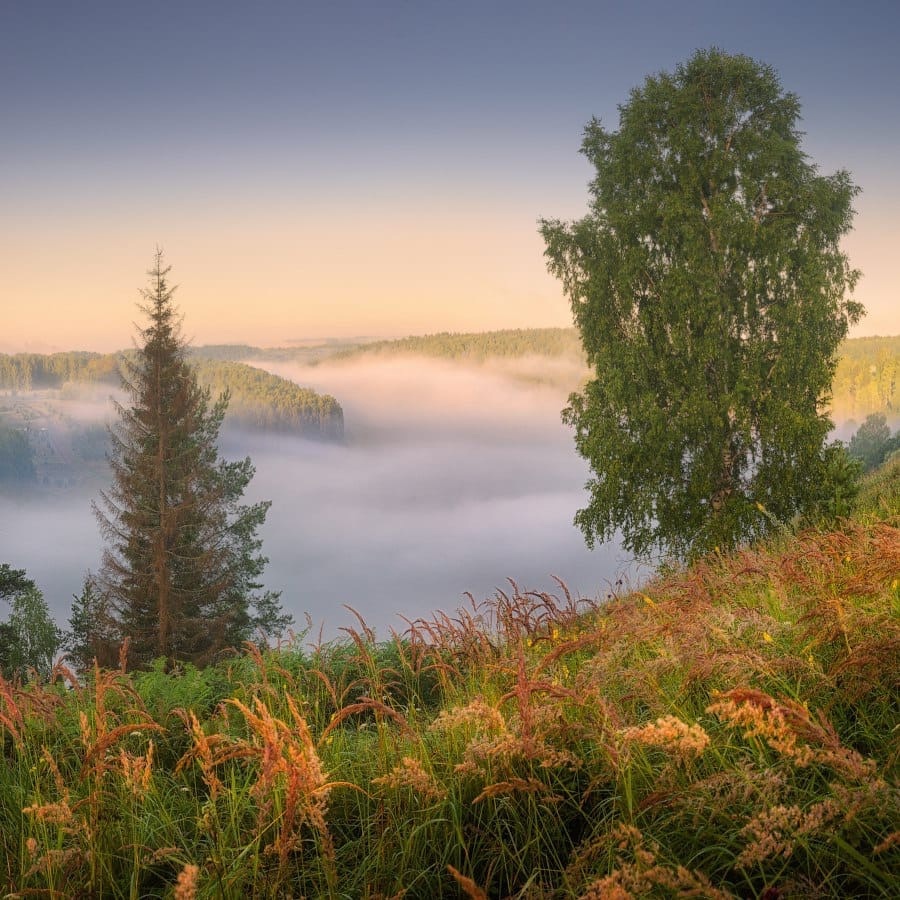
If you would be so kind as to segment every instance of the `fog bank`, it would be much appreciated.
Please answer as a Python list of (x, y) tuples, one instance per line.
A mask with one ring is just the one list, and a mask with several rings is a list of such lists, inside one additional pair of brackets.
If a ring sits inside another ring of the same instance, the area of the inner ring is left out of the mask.
[[(589, 474), (559, 416), (567, 394), (560, 386), (532, 385), (523, 379), (523, 363), (514, 370), (405, 358), (302, 366), (263, 364), (271, 371), (337, 397), (345, 412), (346, 439), (343, 445), (232, 430), (223, 434), (222, 451), (229, 459), (250, 454), (257, 471), (246, 499), (274, 501), (261, 537), (270, 563), (265, 574), (265, 586), (283, 591), (283, 603), (301, 625), (307, 612), (328, 637), (353, 620), (341, 604), (352, 605), (384, 637), (388, 626), (403, 628), (402, 620), (457, 608), (468, 591), (481, 600), (514, 578), (522, 589), (558, 590), (552, 576), (559, 575), (575, 593), (603, 598), (625, 570), (625, 556), (613, 545), (589, 552), (571, 520), (586, 498), (583, 486)], [(23, 500), (0, 498), (0, 560), (29, 571), (62, 624), (67, 620), (72, 594), (79, 591), (85, 571), (99, 567), (102, 545), (89, 503), (98, 493), (82, 489)]]
[(346, 439), (343, 446), (317, 444), (293, 439), (265, 440), (247, 437), (247, 448), (258, 468), (252, 495), (274, 500), (265, 531), (265, 550), (271, 561), (268, 582), (285, 586), (284, 603), (296, 613), (308, 609), (315, 620), (326, 619), (329, 626), (346, 623), (340, 604), (350, 604), (374, 625), (398, 624), (397, 614), (413, 617), (457, 608), (467, 591), (482, 599), (514, 578), (522, 588), (558, 591), (552, 575), (560, 576), (572, 590), (589, 597), (606, 596), (613, 582), (626, 573), (626, 556), (611, 544), (589, 552), (572, 522), (575, 511), (584, 503), (588, 466), (575, 452), (570, 431), (559, 421), (566, 391), (510, 379), (502, 370), (430, 360), (395, 359), (322, 364), (313, 368), (265, 363), (269, 370), (340, 398), (345, 413)]

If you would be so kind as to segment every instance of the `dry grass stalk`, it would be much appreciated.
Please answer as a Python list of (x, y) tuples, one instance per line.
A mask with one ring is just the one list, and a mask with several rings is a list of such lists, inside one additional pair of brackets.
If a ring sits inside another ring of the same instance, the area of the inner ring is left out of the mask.
[(460, 728), (469, 728), (490, 733), (499, 733), (505, 731), (506, 725), (502, 715), (497, 709), (484, 701), (482, 697), (477, 697), (468, 704), (441, 711), (437, 718), (429, 725), (429, 731), (445, 733)]
[(805, 707), (789, 699), (778, 700), (759, 690), (748, 688), (737, 688), (721, 695), (721, 699), (710, 705), (706, 710), (729, 724), (743, 729), (746, 738), (761, 737), (769, 746), (801, 769), (815, 764), (827, 765), (844, 776), (861, 782), (872, 777), (877, 767), (873, 760), (864, 759), (859, 753), (842, 745), (839, 737), (833, 727), (820, 712), (818, 721), (814, 721)]
[(236, 698), (226, 701), (241, 712), (250, 730), (250, 741), (235, 741), (233, 747), (224, 746), (215, 758), (217, 762), (238, 755), (257, 758), (260, 766), (257, 782), (251, 789), (251, 795), (261, 801), (257, 831), (261, 832), (266, 824), (263, 820), (270, 808), (273, 795), (282, 795), (282, 808), (278, 820), (276, 837), (267, 849), (278, 855), (280, 867), (285, 865), (290, 854), (299, 847), (301, 827), (307, 823), (318, 836), (329, 882), (336, 885), (333, 842), (325, 819), (328, 794), (339, 782), (328, 782), (307, 724), (290, 695), (284, 697), (292, 717), (290, 724), (276, 718), (259, 698), (255, 698), (253, 711)]
[(179, 874), (177, 880), (174, 890), (174, 900), (195, 900), (198, 889), (200, 870), (198, 866), (194, 864), (186, 864)]
[(488, 900), (488, 895), (482, 888), (478, 886), (474, 880), (461, 874), (456, 868), (448, 864), (447, 869), (459, 886), (462, 892), (471, 900)]
[(152, 777), (153, 769), (154, 743), (152, 739), (148, 743), (147, 753), (141, 755), (128, 753), (124, 748), (120, 748), (119, 759), (123, 780), (135, 799), (141, 799), (147, 794)]
[(42, 758), (49, 767), (60, 799), (54, 802), (40, 804), (36, 803), (23, 808), (22, 812), (39, 822), (57, 825), (67, 831), (74, 831), (75, 821), (71, 799), (71, 792), (64, 779), (54, 758), (47, 747), (43, 747), (41, 753)]
[(427, 802), (439, 802), (447, 797), (447, 791), (436, 782), (433, 776), (426, 771), (420, 761), (410, 756), (404, 756), (400, 764), (394, 766), (389, 774), (372, 779), (371, 783), (396, 789), (401, 788), (408, 788)]
[(703, 754), (709, 745), (709, 736), (699, 724), (690, 725), (671, 715), (658, 718), (655, 723), (625, 729), (621, 734), (625, 742), (664, 749), (675, 754), (683, 761), (689, 761)]
[(742, 830), (741, 835), (750, 841), (737, 858), (736, 863), (740, 868), (748, 868), (763, 861), (777, 857), (787, 859), (793, 853), (798, 838), (811, 834), (832, 823), (841, 814), (836, 802), (830, 799), (813, 805), (806, 812), (797, 806), (778, 805), (759, 813), (750, 820)]
[(531, 777), (527, 779), (512, 777), (507, 780), (494, 783), (486, 787), (473, 799), (472, 803), (477, 803), (489, 798), (517, 793), (537, 793), (545, 795), (544, 799), (553, 802), (559, 802), (562, 798), (552, 792), (550, 788), (538, 779)]
[(729, 892), (715, 887), (704, 873), (688, 869), (682, 865), (670, 866), (658, 860), (659, 848), (653, 841), (646, 841), (640, 831), (634, 827), (622, 824), (613, 829), (606, 837), (607, 841), (617, 844), (616, 849), (617, 860), (616, 867), (610, 874), (592, 882), (581, 896), (581, 900), (636, 900), (643, 897), (674, 895), (680, 897), (706, 898), (710, 900), (734, 900), (734, 895)]
[(349, 717), (370, 710), (375, 712), (377, 716), (384, 716), (395, 722), (408, 737), (415, 741), (419, 742), (419, 736), (411, 727), (403, 715), (380, 701), (369, 697), (362, 697), (359, 702), (351, 704), (339, 710), (333, 717), (330, 723), (324, 730), (319, 740), (320, 747), (333, 730)]
[(21, 748), (22, 744), (22, 731), (24, 727), (24, 717), (14, 694), (12, 685), (0, 673), (0, 723), (10, 734), (16, 747)]

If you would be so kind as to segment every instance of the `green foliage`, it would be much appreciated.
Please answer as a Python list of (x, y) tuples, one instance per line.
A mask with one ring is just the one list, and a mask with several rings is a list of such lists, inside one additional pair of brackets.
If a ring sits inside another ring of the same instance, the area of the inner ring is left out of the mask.
[(227, 393), (210, 406), (210, 393), (200, 387), (178, 332), (177, 314), (159, 253), (143, 309), (150, 322), (141, 330), (141, 345), (135, 354), (123, 360), (123, 386), (131, 399), (131, 406), (117, 404), (119, 424), (111, 430), (113, 487), (101, 494), (102, 506), (94, 506), (107, 544), (99, 586), (121, 637), (130, 639), (130, 659), (141, 666), (158, 657), (207, 663), (224, 648), (236, 645), (251, 635), (262, 617), (271, 628), (286, 624), (272, 593), (259, 593), (258, 578), (266, 563), (256, 531), (263, 524), (270, 502), (243, 505), (240, 500), (255, 471), (249, 458), (231, 463), (218, 458), (217, 441), (228, 401)]
[(90, 572), (84, 579), (81, 593), (74, 596), (68, 626), (62, 637), (62, 645), (71, 664), (79, 671), (87, 671), (96, 663), (105, 668), (113, 667), (117, 661), (120, 636), (110, 605), (109, 597), (100, 590)]
[(868, 472), (880, 466), (888, 456), (900, 447), (900, 430), (892, 436), (885, 415), (881, 413), (874, 413), (869, 415), (850, 440), (848, 450), (851, 456), (862, 464), (863, 471)]
[(61, 636), (42, 594), (31, 579), (27, 578), (24, 570), (15, 570), (3, 563), (0, 567), (0, 599), (9, 605), (10, 612), (6, 622), (0, 623), (0, 674), (8, 678), (27, 678), (32, 670), (45, 679), (48, 675), (60, 644)]
[(815, 488), (815, 493), (812, 500), (808, 506), (804, 518), (805, 522), (827, 527), (852, 514), (860, 488), (860, 477), (863, 470), (860, 464), (841, 442), (833, 442), (823, 449), (822, 457), (824, 464), (822, 471), (822, 480)]
[(621, 897), (894, 897), (900, 854), (896, 833), (900, 804), (897, 783), (896, 686), (900, 673), (898, 493), (880, 494), (889, 465), (865, 479), (866, 513), (835, 531), (812, 530), (732, 555), (718, 554), (601, 604), (515, 590), (448, 616), (440, 614), (382, 642), (360, 620), (341, 642), (260, 652), (253, 647), (204, 669), (158, 660), (144, 672), (96, 671), (67, 691), (58, 682), (14, 688), (0, 680), (0, 894), (123, 897), (383, 897), (398, 896)]
[(821, 410), (828, 399), (839, 346), (863, 308), (846, 298), (857, 278), (838, 244), (852, 224), (852, 200), (857, 191), (846, 171), (821, 177), (800, 148), (798, 98), (782, 90), (774, 70), (746, 57), (702, 50), (673, 73), (650, 77), (620, 109), (619, 131), (610, 132), (595, 119), (586, 127), (582, 150), (594, 167), (589, 215), (576, 223), (542, 222), (549, 268), (563, 281), (595, 379), (571, 398), (564, 419), (575, 428), (576, 447), (592, 466), (588, 505), (575, 516), (589, 544), (621, 531), (626, 547), (642, 557), (658, 550), (682, 558), (753, 539), (816, 505), (829, 462), (822, 450), (831, 424)]
[(857, 516), (868, 518), (873, 517), (878, 518), (889, 517), (893, 511), (896, 516), (896, 510), (900, 508), (900, 451), (895, 451), (879, 468), (865, 475), (862, 479), (855, 507)]

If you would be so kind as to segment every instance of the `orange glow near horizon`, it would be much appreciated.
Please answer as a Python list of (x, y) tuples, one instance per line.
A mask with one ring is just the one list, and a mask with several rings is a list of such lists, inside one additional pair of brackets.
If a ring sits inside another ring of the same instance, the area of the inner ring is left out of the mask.
[[(167, 226), (159, 216), (128, 222), (115, 234), (101, 221), (77, 224), (62, 217), (54, 226), (21, 227), (6, 241), (5, 292), (12, 300), (5, 310), (0, 349), (4, 352), (86, 349), (106, 351), (129, 346), (140, 314), (137, 305), (156, 242), (164, 248), (184, 320), (184, 334), (195, 343), (243, 343), (271, 346), (307, 338), (376, 336), (382, 337), (435, 332), (571, 325), (570, 309), (558, 282), (546, 272), (536, 221), (525, 214), (464, 208), (433, 210), (402, 203), (399, 210), (313, 211), (306, 217), (243, 211), (214, 220), (207, 215), (187, 216)], [(854, 336), (900, 332), (894, 283), (894, 250), (900, 237), (896, 223), (862, 218), (844, 244), (853, 265), (864, 272), (855, 296), (867, 307), (868, 315), (851, 331)]]
[(533, 221), (514, 221), (484, 214), (430, 222), (380, 213), (346, 221), (316, 217), (314, 221), (244, 220), (240, 226), (194, 223), (155, 237), (144, 224), (120, 235), (103, 234), (100, 228), (36, 236), (19, 232), (7, 246), (6, 287), (14, 302), (6, 312), (2, 341), (4, 350), (81, 348), (106, 350), (128, 346), (138, 314), (137, 305), (156, 240), (163, 247), (184, 318), (184, 333), (198, 343), (245, 343), (272, 345), (308, 337), (381, 336), (418, 333), (570, 324), (569, 308), (556, 281), (544, 270), (542, 242)]

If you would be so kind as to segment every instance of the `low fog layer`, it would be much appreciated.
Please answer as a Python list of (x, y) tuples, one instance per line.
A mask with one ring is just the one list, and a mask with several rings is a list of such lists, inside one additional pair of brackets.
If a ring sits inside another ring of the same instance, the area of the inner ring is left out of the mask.
[[(258, 471), (246, 498), (274, 500), (262, 537), (270, 563), (265, 576), (266, 587), (283, 590), (283, 603), (301, 624), (307, 611), (328, 636), (352, 620), (341, 604), (353, 605), (384, 637), (387, 626), (402, 627), (401, 615), (414, 619), (440, 609), (450, 612), (465, 601), (464, 591), (483, 599), (514, 578), (522, 588), (559, 591), (551, 576), (560, 575), (574, 592), (603, 598), (625, 570), (625, 555), (609, 545), (589, 553), (571, 519), (585, 500), (583, 485), (589, 473), (559, 415), (566, 396), (554, 372), (555, 386), (530, 385), (527, 362), (510, 370), (406, 359), (324, 364), (313, 368), (265, 363), (264, 368), (337, 397), (345, 410), (346, 440), (342, 445), (232, 431), (223, 436), (222, 451), (229, 458), (250, 454)], [(89, 506), (93, 495), (82, 491), (22, 500), (0, 499), (0, 560), (25, 569), (37, 581), (61, 623), (67, 620), (71, 595), (79, 590), (84, 571), (98, 568), (102, 543)]]
[(274, 500), (265, 531), (265, 549), (271, 560), (269, 583), (285, 586), (284, 601), (295, 614), (306, 610), (330, 626), (347, 622), (340, 604), (350, 604), (374, 625), (399, 624), (397, 614), (413, 617), (460, 606), (467, 591), (482, 599), (513, 577), (522, 588), (558, 590), (551, 576), (560, 575), (572, 589), (589, 597), (604, 596), (625, 570), (625, 555), (609, 545), (589, 553), (571, 519), (585, 499), (586, 464), (576, 454), (569, 429), (559, 422), (566, 392), (509, 379), (501, 370), (427, 360), (397, 359), (325, 364), (313, 368), (265, 363), (270, 371), (338, 397), (345, 412), (346, 442), (342, 447), (287, 439), (248, 443), (248, 451), (258, 466), (252, 495)]

